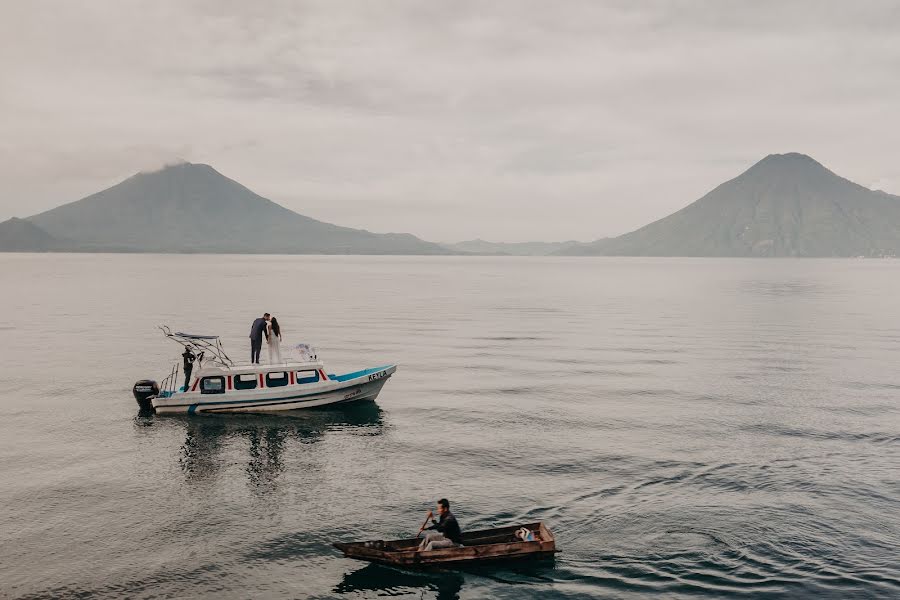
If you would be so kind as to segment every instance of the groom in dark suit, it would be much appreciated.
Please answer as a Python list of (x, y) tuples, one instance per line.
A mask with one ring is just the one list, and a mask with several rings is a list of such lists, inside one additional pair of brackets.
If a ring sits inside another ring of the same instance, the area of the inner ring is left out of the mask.
[(268, 338), (267, 327), (267, 323), (270, 318), (270, 313), (265, 313), (262, 318), (258, 318), (253, 321), (250, 332), (251, 350), (251, 362), (254, 364), (259, 364), (259, 360), (263, 336)]

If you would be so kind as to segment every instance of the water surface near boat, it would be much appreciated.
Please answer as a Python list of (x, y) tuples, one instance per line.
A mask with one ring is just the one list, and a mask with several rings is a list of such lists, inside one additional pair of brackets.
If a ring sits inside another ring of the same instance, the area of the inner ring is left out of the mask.
[[(649, 259), (0, 255), (0, 301), (0, 409), (0, 596), (32, 598), (209, 597), (419, 598), (894, 597), (900, 592), (900, 494), (896, 475), (900, 470), (900, 261)], [(135, 380), (171, 367), (172, 351), (149, 334), (162, 321), (192, 330), (223, 332), (228, 349), (241, 360), (251, 319), (265, 310), (279, 316), (286, 342), (314, 340), (330, 369), (339, 373), (387, 356), (404, 366), (375, 403), (284, 416), (139, 417), (130, 389)], [(332, 541), (403, 538), (414, 535), (426, 510), (445, 495), (465, 530), (540, 521), (552, 528), (560, 552), (550, 567), (505, 566), (418, 574), (348, 560), (331, 546)], [(146, 282), (162, 282), (177, 293), (149, 293)]]

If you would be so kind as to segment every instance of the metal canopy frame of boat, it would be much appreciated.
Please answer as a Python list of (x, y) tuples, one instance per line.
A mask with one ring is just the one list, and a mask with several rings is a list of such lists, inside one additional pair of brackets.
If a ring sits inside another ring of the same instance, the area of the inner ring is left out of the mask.
[[(416, 567), (469, 564), (526, 559), (550, 558), (557, 552), (553, 535), (543, 522), (538, 522), (462, 533), (462, 546), (423, 551), (417, 549), (421, 539), (415, 538), (396, 540), (379, 540), (332, 544), (350, 558), (395, 566)], [(515, 537), (515, 533), (521, 526), (534, 531), (539, 539), (525, 543)]]
[(193, 334), (181, 332), (172, 332), (168, 326), (164, 325), (157, 326), (169, 340), (170, 339), (183, 346), (189, 346), (198, 353), (198, 358), (200, 354), (211, 357), (211, 360), (220, 364), (226, 367), (230, 367), (234, 366), (234, 362), (225, 352), (219, 336), (215, 335), (207, 335)]

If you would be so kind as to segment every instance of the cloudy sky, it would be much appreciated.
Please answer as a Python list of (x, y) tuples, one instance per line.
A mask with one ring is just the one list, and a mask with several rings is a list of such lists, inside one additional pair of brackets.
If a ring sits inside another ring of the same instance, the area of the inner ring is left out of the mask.
[(857, 183), (900, 194), (900, 1), (575, 1), (257, 1), (3, 0), (0, 13), (0, 218), (26, 216), (87, 195), (138, 172), (180, 159), (206, 163), (261, 194), (310, 217), (380, 232), (404, 230), (435, 241), (480, 238), (503, 241), (591, 239), (625, 232), (678, 209), (772, 152), (802, 151)]

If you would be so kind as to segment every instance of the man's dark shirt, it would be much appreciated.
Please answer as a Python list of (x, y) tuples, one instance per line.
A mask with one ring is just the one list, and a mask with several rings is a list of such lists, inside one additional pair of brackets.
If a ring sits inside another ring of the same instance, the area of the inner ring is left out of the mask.
[(267, 321), (263, 318), (258, 318), (253, 321), (251, 328), (250, 335), (250, 339), (254, 341), (261, 341), (264, 333), (266, 329)]
[(441, 515), (439, 521), (432, 520), (433, 525), (427, 528), (436, 530), (443, 534), (445, 537), (457, 544), (461, 544), (461, 531), (456, 519), (450, 511), (448, 511)]
[(183, 354), (182, 353), (183, 359), (184, 369), (186, 372), (192, 369), (192, 366), (197, 357), (187, 348)]
[(183, 366), (185, 382), (184, 384), (186, 392), (188, 387), (190, 384), (190, 379), (192, 372), (193, 364), (196, 359), (196, 357), (190, 349), (186, 348), (184, 353), (182, 354), (183, 358)]

